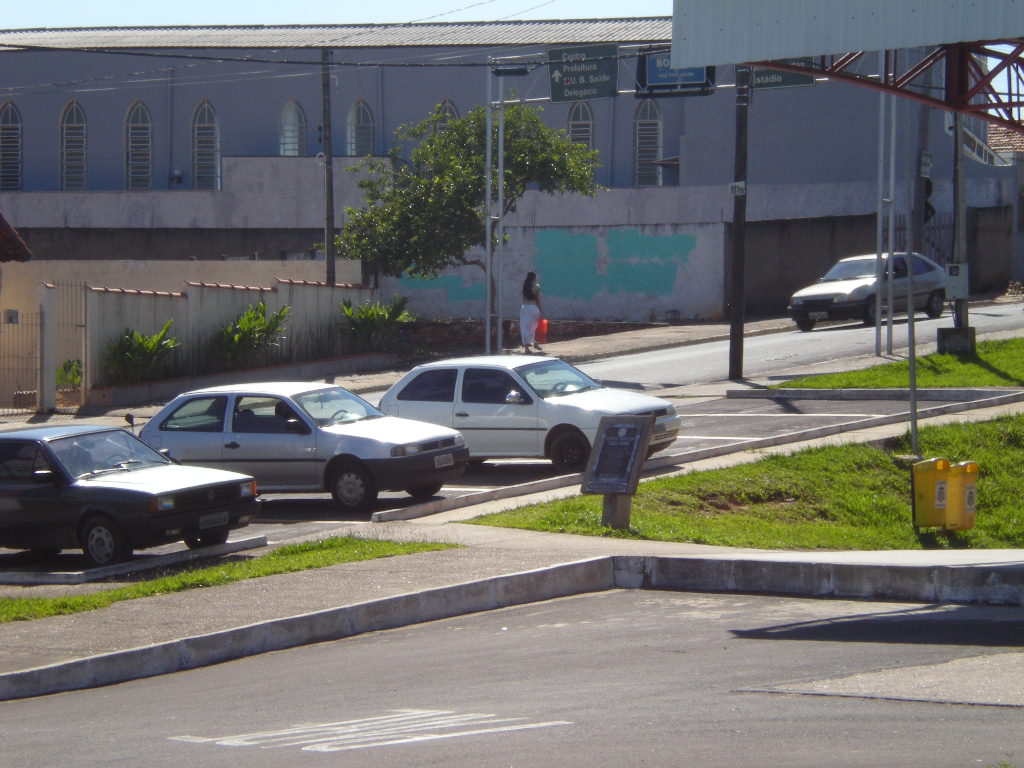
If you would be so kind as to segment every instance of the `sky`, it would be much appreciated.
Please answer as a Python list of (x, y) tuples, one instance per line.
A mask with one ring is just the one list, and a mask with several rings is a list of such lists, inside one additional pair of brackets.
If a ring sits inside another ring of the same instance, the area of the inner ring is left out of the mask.
[(128, 3), (123, 0), (94, 0), (85, 4), (79, 0), (52, 0), (48, 2), (5, 2), (0, 24), (6, 29), (125, 26), (172, 26), (403, 23), (422, 21), (474, 21), (671, 16), (673, 0), (488, 0), (389, 0), (377, 3), (354, 0), (337, 0), (333, 3), (313, 2), (295, 5), (274, 0), (248, 0), (236, 3), (213, 0), (177, 0), (173, 2), (142, 2)]

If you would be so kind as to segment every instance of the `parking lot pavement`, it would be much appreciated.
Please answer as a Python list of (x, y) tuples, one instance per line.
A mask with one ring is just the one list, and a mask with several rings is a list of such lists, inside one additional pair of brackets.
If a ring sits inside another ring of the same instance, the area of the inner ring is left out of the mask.
[[(468, 612), (491, 609), (586, 591), (627, 588), (770, 592), (821, 597), (848, 597), (927, 602), (983, 602), (1024, 605), (1024, 551), (960, 550), (832, 553), (763, 552), (697, 545), (550, 534), (458, 524), (459, 520), (514, 505), (578, 493), (579, 479), (555, 477), (519, 485), (505, 498), (440, 499), (416, 506), (430, 514), (368, 526), (367, 521), (331, 521), (313, 530), (294, 530), (300, 539), (337, 534), (440, 541), (464, 545), (458, 549), (364, 562), (119, 603), (98, 611), (0, 625), (0, 700), (95, 686), (219, 662), (233, 658)], [(695, 470), (755, 459), (761, 451), (786, 450), (823, 442), (883, 440), (906, 431), (906, 401), (841, 402), (764, 396), (764, 382), (721, 382), (662, 394), (677, 399), (686, 424), (680, 444), (651, 458), (650, 469), (663, 472)], [(964, 418), (984, 419), (1023, 410), (1024, 392), (1003, 392), (982, 400), (918, 402), (929, 423)], [(9, 587), (3, 596), (41, 594), (36, 587)], [(758, 400), (730, 396), (730, 390), (761, 390)], [(73, 585), (59, 588), (69, 595), (96, 585)], [(116, 410), (95, 417), (121, 421), (124, 415)]]

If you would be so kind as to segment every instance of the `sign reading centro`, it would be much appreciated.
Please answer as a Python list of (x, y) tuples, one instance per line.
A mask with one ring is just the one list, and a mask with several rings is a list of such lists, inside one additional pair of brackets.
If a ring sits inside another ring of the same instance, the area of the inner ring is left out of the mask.
[(617, 90), (618, 44), (600, 44), (595, 45), (548, 49), (548, 56), (552, 102), (564, 102), (605, 98), (615, 96)]

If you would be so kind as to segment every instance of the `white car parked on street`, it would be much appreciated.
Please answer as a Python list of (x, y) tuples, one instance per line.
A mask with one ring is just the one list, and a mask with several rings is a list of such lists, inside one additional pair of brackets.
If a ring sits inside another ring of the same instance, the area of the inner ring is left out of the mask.
[(384, 394), (379, 407), (386, 413), (454, 428), (464, 435), (472, 460), (503, 457), (546, 457), (563, 470), (580, 471), (584, 468), (602, 416), (651, 414), (656, 418), (647, 456), (670, 445), (679, 433), (680, 421), (673, 403), (651, 395), (606, 387), (569, 364), (556, 358), (519, 355), (470, 357), (430, 363), (414, 368)]
[(331, 492), (341, 508), (360, 511), (374, 502), (379, 490), (404, 490), (418, 500), (434, 496), (445, 483), (458, 477), (465, 470), (469, 455), (462, 437), (457, 431), (417, 421), (388, 417), (366, 401), (339, 386), (298, 381), (225, 385), (181, 393), (143, 426), (138, 436), (180, 462), (244, 472), (256, 478), (260, 492)]

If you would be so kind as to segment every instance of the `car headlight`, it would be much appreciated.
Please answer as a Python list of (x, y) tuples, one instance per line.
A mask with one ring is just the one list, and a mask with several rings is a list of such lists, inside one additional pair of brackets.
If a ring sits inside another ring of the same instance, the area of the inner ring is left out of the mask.
[(416, 444), (407, 444), (403, 445), (399, 445), (391, 447), (390, 455), (393, 457), (401, 457), (415, 455), (421, 451), (421, 446)]
[(465, 445), (465, 441), (463, 435), (458, 432), (454, 438), (454, 446), (460, 447)]
[(792, 297), (790, 301), (790, 306), (795, 307), (799, 307), (803, 306), (804, 300), (803, 298)]
[(240, 483), (240, 498), (246, 498), (255, 497), (257, 494), (257, 488), (255, 480)]
[(172, 510), (175, 506), (175, 498), (172, 496), (159, 496), (156, 498), (155, 505), (157, 510), (163, 512)]

